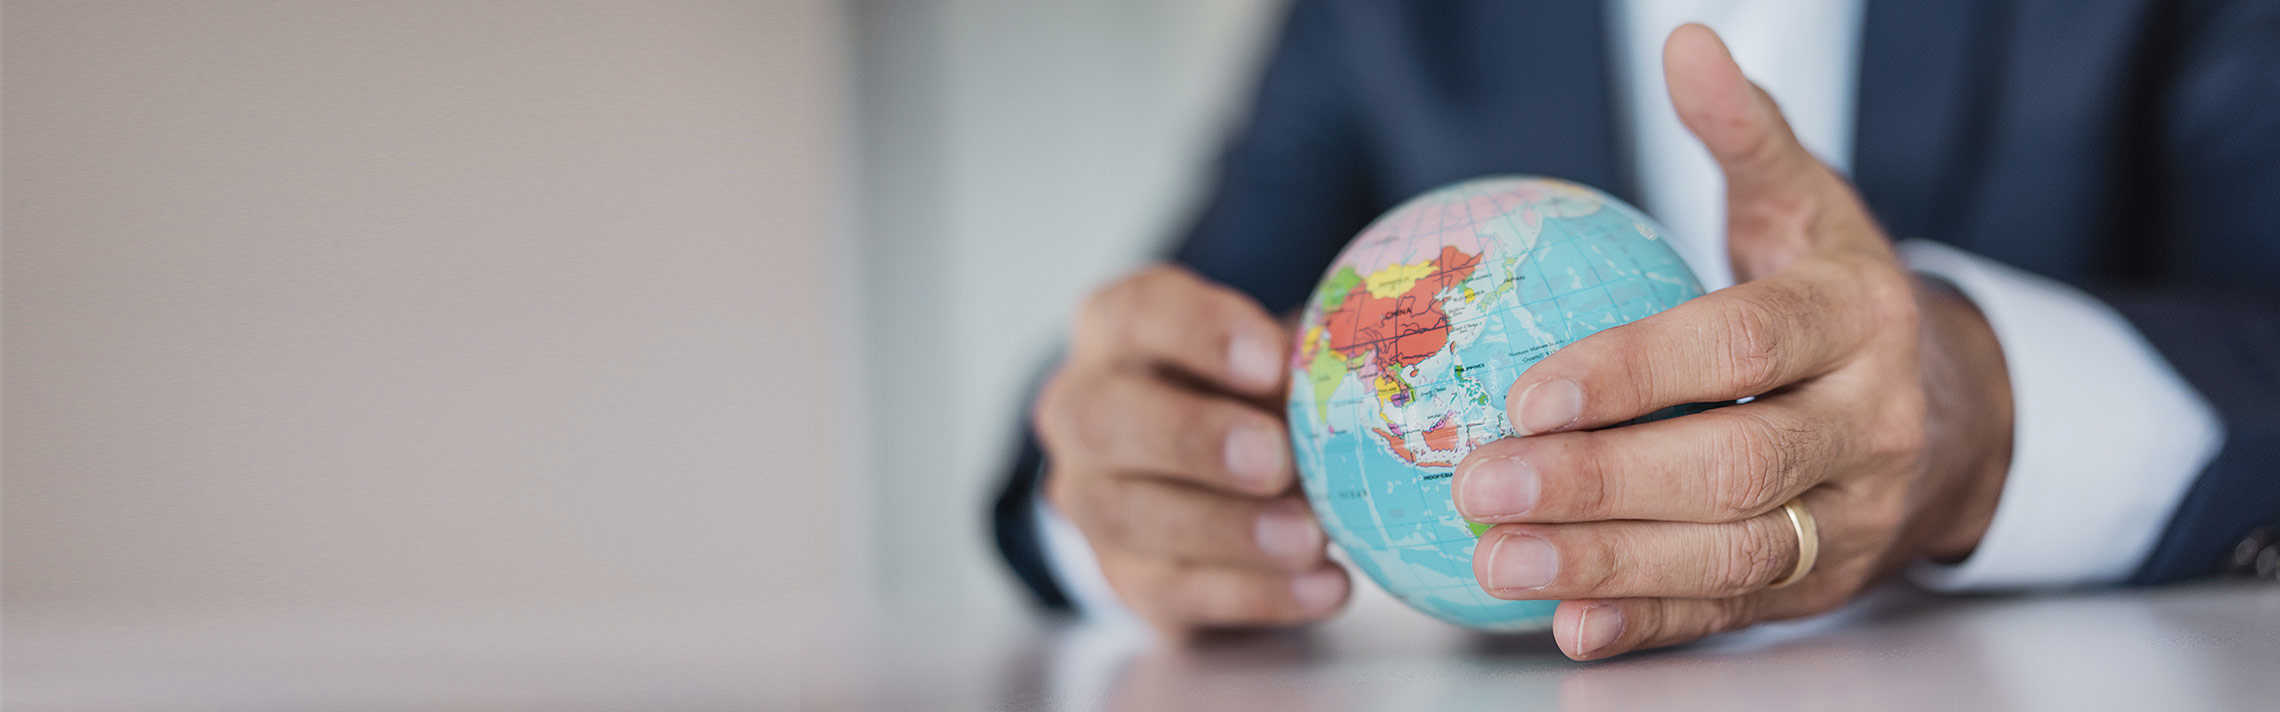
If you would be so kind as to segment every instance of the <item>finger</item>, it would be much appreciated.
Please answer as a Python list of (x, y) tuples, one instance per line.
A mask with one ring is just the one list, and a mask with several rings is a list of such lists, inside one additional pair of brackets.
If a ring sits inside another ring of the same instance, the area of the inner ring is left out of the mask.
[(1643, 597), (1722, 598), (1757, 592), (1788, 575), (1796, 564), (1800, 543), (1784, 512), (1775, 511), (1738, 522), (1717, 524), (1643, 521), (1598, 522), (1555, 525), (1500, 525), (1483, 534), (1474, 556), (1475, 575), (1484, 590), (1497, 598), (1530, 600)]
[(1146, 374), (1116, 371), (1054, 380), (1041, 397), (1036, 414), (1039, 433), (1055, 456), (1108, 470), (1144, 472), (1230, 492), (1263, 496), (1284, 492), (1295, 480), (1285, 426), (1275, 415), (1243, 401), (1194, 391)]
[(1452, 488), (1455, 506), (1467, 520), (1485, 523), (1533, 522), (1544, 523), (1636, 519), (1707, 523), (1732, 522), (1762, 514), (1821, 483), (1857, 457), (1847, 443), (1838, 417), (1812, 411), (1812, 399), (1797, 393), (1671, 419), (1607, 429), (1498, 440), (1476, 449), (1457, 465)]
[(1713, 634), (1736, 630), (1763, 622), (1788, 619), (1827, 610), (1837, 604), (1824, 601), (1817, 604), (1812, 596), (1798, 589), (1784, 589), (1737, 597), (1716, 599), (1654, 598), (1564, 600), (1555, 612), (1553, 627), (1556, 642), (1569, 657), (1578, 660), (1601, 659), (1631, 651), (1685, 644)]
[(1104, 573), (1123, 600), (1144, 618), (1171, 632), (1204, 628), (1290, 625), (1326, 618), (1343, 605), (1352, 588), (1346, 571), (1332, 562), (1302, 573), (1272, 572), (1179, 563), (1109, 552), (1103, 556)]
[(1180, 483), (1155, 478), (1126, 476), (1108, 478), (1098, 485), (1070, 493), (1055, 505), (1065, 508), (1089, 540), (1136, 553), (1202, 564), (1298, 572), (1313, 569), (1324, 561), (1326, 536), (1301, 498), (1292, 496), (1264, 499), (1231, 496)]
[(1279, 397), (1286, 373), (1282, 359), (1290, 345), (1287, 330), (1252, 299), (1232, 289), (1208, 281), (1178, 267), (1156, 265), (1095, 294), (1080, 311), (1074, 332), (1075, 348), (1079, 355), (1165, 366), (1233, 393), (1255, 398)]
[(1553, 616), (1553, 637), (1563, 652), (1576, 661), (1606, 658), (1630, 651), (1690, 642), (1711, 634), (1740, 628), (1754, 622), (1755, 598), (1711, 599), (1677, 599), (1643, 598), (1637, 599), (1563, 601)]
[(1766, 195), (1802, 195), (1824, 177), (1824, 167), (1797, 140), (1775, 103), (1746, 78), (1717, 34), (1701, 24), (1686, 24), (1671, 32), (1664, 49), (1664, 67), (1670, 99), (1683, 124), (1703, 143), (1724, 172), (1730, 200)]
[(1530, 367), (1509, 388), (1506, 414), (1519, 434), (1530, 434), (1610, 426), (1680, 404), (1727, 401), (1756, 395), (1829, 371), (1864, 340), (1873, 321), (1843, 312), (1864, 287), (1839, 280), (1834, 267), (1814, 264), (1790, 274), (1736, 285), (1683, 303), (1644, 319), (1600, 331), (1566, 346)]
[(1350, 581), (1342, 566), (1326, 563), (1320, 568), (1300, 574), (1265, 573), (1222, 567), (1187, 567), (1174, 578), (1166, 600), (1168, 610), (1188, 622), (1208, 626), (1286, 625), (1321, 619), (1335, 612), (1345, 601), (1350, 591)]

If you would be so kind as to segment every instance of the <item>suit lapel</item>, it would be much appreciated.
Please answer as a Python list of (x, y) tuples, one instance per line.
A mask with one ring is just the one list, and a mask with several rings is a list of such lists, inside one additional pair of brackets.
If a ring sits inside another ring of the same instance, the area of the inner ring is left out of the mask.
[(1985, 153), (1990, 92), (1996, 88), (1991, 75), (2000, 64), (2000, 20), (2008, 4), (1991, 0), (1868, 0), (1863, 26), (1852, 178), (1875, 213), (1897, 240), (1918, 237), (1954, 242), (1965, 241), (1960, 229), (1969, 212), (1970, 182), (1981, 173), (1979, 160)]
[(1548, 33), (1533, 47), (1542, 66), (1559, 66), (1564, 62), (1577, 70), (1552, 73), (1537, 89), (1547, 95), (1547, 106), (1562, 106), (1577, 125), (1597, 128), (1571, 134), (1579, 139), (1557, 146), (1544, 146), (1546, 152), (1572, 154), (1571, 163), (1578, 168), (1573, 178), (1588, 185), (1597, 185), (1632, 204), (1640, 203), (1616, 118), (1614, 82), (1620, 78), (1615, 69), (1617, 46), (1608, 36), (1613, 26), (1608, 12), (1597, 3), (1561, 2), (1547, 4), (1570, 16), (1544, 23), (1543, 28), (1568, 28)]
[[(1608, 17), (1598, 2), (1492, 2), (1468, 4), (1469, 13), (1450, 14), (1428, 4), (1400, 5), (1451, 24), (1422, 35), (1430, 38), (1464, 37), (1477, 56), (1451, 63), (1462, 91), (1446, 96), (1440, 106), (1459, 107), (1460, 125), (1435, 127), (1445, 138), (1437, 144), (1446, 175), (1430, 176), (1442, 180), (1496, 172), (1521, 172), (1557, 177), (1597, 186), (1635, 203), (1635, 195), (1618, 152), (1619, 133), (1611, 103), (1615, 94)], [(1429, 54), (1443, 49), (1421, 39), (1417, 50)]]

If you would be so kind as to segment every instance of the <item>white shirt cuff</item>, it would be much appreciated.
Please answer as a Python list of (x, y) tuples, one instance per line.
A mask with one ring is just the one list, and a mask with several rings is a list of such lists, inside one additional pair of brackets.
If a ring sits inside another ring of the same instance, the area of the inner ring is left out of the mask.
[(1138, 621), (1136, 615), (1123, 605), (1105, 579), (1087, 541), (1075, 526), (1057, 513), (1042, 497), (1032, 497), (1032, 524), (1036, 527), (1050, 572), (1078, 614), (1089, 619), (1105, 621)]
[(1992, 523), (1973, 554), (1958, 565), (1918, 564), (1908, 574), (1921, 585), (1945, 591), (2067, 587), (2118, 582), (2134, 571), (2152, 548), (2184, 493), (2221, 446), (2224, 430), (2209, 406), (2129, 323), (2107, 306), (2070, 287), (1936, 243), (1914, 239), (1899, 246), (1909, 266), (1949, 281), (1974, 302), (1989, 323), (2003, 351), (2014, 401), (2013, 457)]

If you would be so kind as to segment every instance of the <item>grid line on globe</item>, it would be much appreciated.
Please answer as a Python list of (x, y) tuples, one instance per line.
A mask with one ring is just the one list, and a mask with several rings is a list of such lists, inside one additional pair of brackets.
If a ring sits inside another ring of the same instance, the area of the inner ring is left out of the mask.
[(1505, 390), (1522, 371), (1558, 348), (1603, 329), (1645, 317), (1702, 293), (1698, 282), (1650, 219), (1622, 202), (1583, 185), (1542, 178), (1491, 178), (1456, 184), (1412, 199), (1372, 223), (1332, 263), (1301, 318), (1289, 404), (1292, 441), (1309, 504), (1348, 560), (1400, 600), (1446, 621), (1491, 630), (1527, 630), (1546, 626), (1556, 601), (1500, 601), (1480, 590), (1472, 575), (1472, 550), (1485, 526), (1464, 521), (1450, 499), (1453, 465), (1474, 447), (1514, 434), (1504, 413)]

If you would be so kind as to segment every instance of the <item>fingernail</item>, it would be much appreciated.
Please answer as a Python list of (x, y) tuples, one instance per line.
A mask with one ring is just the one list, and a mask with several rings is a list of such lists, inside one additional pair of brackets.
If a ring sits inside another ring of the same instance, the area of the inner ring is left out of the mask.
[(1261, 490), (1273, 483), (1275, 476), (1285, 467), (1286, 447), (1282, 440), (1269, 430), (1255, 427), (1238, 426), (1228, 435), (1224, 457), (1229, 471), (1246, 484)]
[(1298, 576), (1292, 582), (1292, 593), (1296, 602), (1301, 609), (1312, 614), (1327, 612), (1338, 604), (1344, 597), (1347, 584), (1346, 579), (1334, 570), (1320, 570)]
[(1541, 588), (1551, 583), (1558, 571), (1558, 556), (1556, 550), (1547, 542), (1537, 537), (1518, 534), (1509, 534), (1500, 538), (1493, 544), (1489, 559), (1488, 576), (1491, 588), (1499, 590), (1524, 590)]
[(1230, 340), (1228, 360), (1233, 378), (1240, 384), (1260, 388), (1268, 387), (1276, 382), (1280, 366), (1280, 348), (1273, 340), (1250, 334), (1239, 334)]
[(1577, 653), (1581, 657), (1590, 657), (1613, 644), (1624, 630), (1624, 618), (1620, 609), (1611, 605), (1597, 605), (1586, 609), (1579, 617), (1576, 636)]
[(1519, 458), (1505, 458), (1485, 462), (1472, 468), (1462, 480), (1457, 505), (1467, 519), (1480, 522), (1499, 521), (1526, 513), (1537, 500), (1540, 485), (1536, 472), (1528, 462)]
[(1572, 425), (1580, 416), (1583, 406), (1583, 394), (1579, 385), (1571, 379), (1557, 379), (1532, 384), (1521, 394), (1518, 412), (1521, 420), (1516, 424), (1524, 435), (1553, 431)]
[(1293, 561), (1313, 560), (1321, 551), (1323, 534), (1303, 508), (1294, 501), (1282, 500), (1271, 505), (1258, 519), (1255, 526), (1255, 537), (1261, 550), (1277, 559)]

